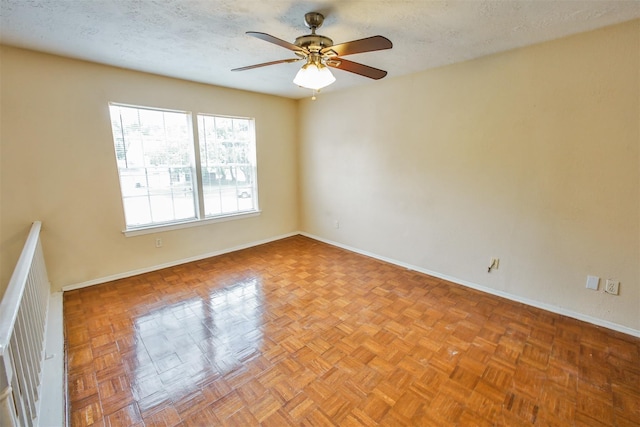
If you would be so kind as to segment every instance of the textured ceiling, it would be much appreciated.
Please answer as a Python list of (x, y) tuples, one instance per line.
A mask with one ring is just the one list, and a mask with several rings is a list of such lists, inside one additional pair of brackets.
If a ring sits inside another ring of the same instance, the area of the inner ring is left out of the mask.
[[(347, 59), (387, 70), (390, 78), (590, 30), (640, 17), (640, 1), (526, 0), (448, 0), (345, 0), (313, 1), (277, 0), (0, 0), (0, 41), (4, 44), (178, 78), (294, 98), (309, 97), (309, 91), (296, 86), (291, 82), (302, 63), (282, 64), (240, 72), (230, 72), (234, 68), (264, 62), (295, 57), (291, 51), (246, 35), (245, 31), (260, 31), (291, 42), (300, 35), (309, 33), (302, 18), (307, 11), (318, 11), (326, 15), (325, 23), (318, 33), (328, 36), (336, 43), (382, 34), (394, 43), (393, 49), (353, 55)], [(361, 84), (376, 84), (372, 80), (339, 70), (333, 70), (338, 82), (322, 90), (327, 92)]]

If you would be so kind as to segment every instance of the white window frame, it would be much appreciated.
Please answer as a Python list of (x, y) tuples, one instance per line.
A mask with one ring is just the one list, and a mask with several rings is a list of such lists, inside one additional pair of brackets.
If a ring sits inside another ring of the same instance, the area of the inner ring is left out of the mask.
[[(192, 144), (190, 156), (191, 160), (191, 173), (195, 203), (194, 209), (195, 217), (183, 220), (176, 220), (131, 226), (127, 224), (124, 197), (117, 153), (115, 135), (113, 135), (114, 155), (118, 172), (118, 183), (120, 187), (122, 208), (125, 216), (125, 228), (121, 231), (127, 237), (173, 230), (199, 226), (233, 220), (258, 216), (261, 212), (258, 203), (258, 190), (257, 145), (254, 118), (222, 115), (210, 113), (195, 113), (195, 121), (192, 112), (172, 109), (152, 107), (110, 102), (109, 106), (110, 120), (111, 125), (111, 107), (122, 107), (172, 113), (181, 113), (187, 115), (190, 126), (190, 135)], [(234, 119), (249, 120), (252, 134), (252, 145), (253, 179), (251, 197), (254, 208), (210, 215), (205, 215), (205, 202), (201, 158), (199, 125), (200, 117), (211, 117), (225, 119)]]

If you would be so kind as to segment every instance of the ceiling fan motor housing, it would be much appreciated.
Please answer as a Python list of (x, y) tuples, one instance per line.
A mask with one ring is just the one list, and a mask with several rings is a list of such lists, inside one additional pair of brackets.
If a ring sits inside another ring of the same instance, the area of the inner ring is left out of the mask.
[(294, 44), (297, 46), (307, 50), (310, 52), (318, 52), (323, 49), (327, 47), (333, 46), (333, 41), (328, 37), (320, 35), (314, 34), (310, 34), (297, 37)]

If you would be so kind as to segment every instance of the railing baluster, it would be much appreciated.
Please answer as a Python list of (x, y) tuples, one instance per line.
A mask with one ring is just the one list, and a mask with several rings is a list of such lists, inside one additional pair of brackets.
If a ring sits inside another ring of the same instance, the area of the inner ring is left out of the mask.
[(34, 415), (38, 416), (36, 407), (39, 402), (39, 395), (41, 372), (42, 350), (44, 346), (44, 337), (41, 331), (42, 326), (44, 326), (41, 322), (43, 321), (38, 310), (37, 302), (34, 294), (35, 280), (33, 276), (30, 276), (29, 282), (30, 298), (32, 302), (29, 306), (28, 312), (30, 312), (29, 323), (34, 333), (32, 340), (31, 356), (33, 369), (33, 380), (34, 386), (33, 390), (34, 400)]
[(18, 419), (23, 420), (29, 418), (29, 411), (24, 398), (26, 391), (23, 379), (25, 378), (23, 366), (23, 359), (20, 353), (18, 341), (15, 335), (12, 340), (11, 351), (13, 369), (16, 375), (13, 378), (11, 382), (13, 390), (14, 400), (15, 403), (18, 407)]
[(18, 314), (18, 318), (16, 332), (17, 333), (21, 359), (23, 367), (24, 377), (24, 381), (23, 381), (27, 407), (30, 417), (33, 418), (35, 414), (34, 398), (35, 398), (33, 390), (34, 390), (35, 386), (33, 379), (34, 375), (34, 368), (32, 359), (31, 346), (27, 322), (24, 317), (24, 311), (21, 307)]
[(28, 313), (30, 310), (30, 304), (29, 291), (27, 287), (23, 296), (23, 300), (18, 313), (19, 322), (16, 323), (16, 332), (21, 338), (23, 346), (23, 354), (25, 362), (25, 372), (27, 376), (25, 381), (28, 397), (29, 411), (31, 415), (35, 414), (35, 409), (32, 403), (35, 397), (33, 391), (36, 386), (34, 381), (35, 373), (35, 369), (33, 357), (34, 338), (34, 331)]
[(31, 367), (31, 382), (33, 387), (32, 391), (33, 395), (34, 403), (38, 401), (38, 388), (40, 384), (40, 365), (41, 355), (40, 350), (42, 347), (43, 338), (37, 323), (41, 320), (37, 308), (34, 292), (34, 278), (31, 276), (27, 279), (26, 298), (23, 308), (25, 313), (25, 321), (28, 327), (26, 332), (29, 339), (29, 363)]
[(25, 407), (25, 403), (23, 399), (19, 398), (23, 393), (23, 387), (20, 383), (19, 378), (21, 377), (20, 372), (21, 372), (20, 363), (20, 357), (15, 350), (17, 343), (14, 335), (10, 348), (11, 354), (15, 355), (12, 362), (12, 371), (17, 374), (13, 378), (11, 385), (13, 389), (13, 396), (19, 397), (13, 399), (15, 405), (17, 409), (17, 413), (15, 414), (18, 419), (25, 419), (27, 416), (27, 410)]

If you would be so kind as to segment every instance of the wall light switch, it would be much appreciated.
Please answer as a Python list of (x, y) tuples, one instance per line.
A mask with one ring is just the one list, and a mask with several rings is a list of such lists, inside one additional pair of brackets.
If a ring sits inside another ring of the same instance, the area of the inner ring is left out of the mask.
[(598, 290), (599, 282), (600, 278), (596, 276), (587, 276), (586, 289)]

